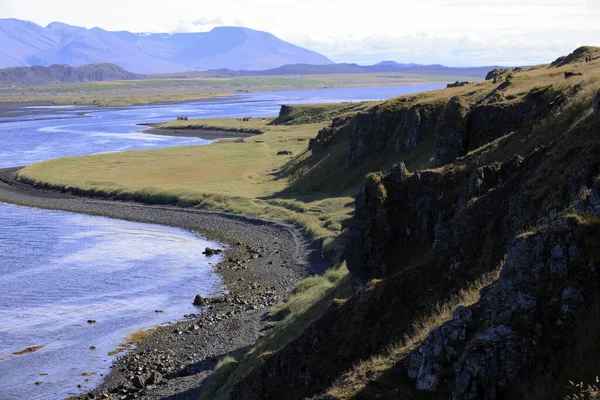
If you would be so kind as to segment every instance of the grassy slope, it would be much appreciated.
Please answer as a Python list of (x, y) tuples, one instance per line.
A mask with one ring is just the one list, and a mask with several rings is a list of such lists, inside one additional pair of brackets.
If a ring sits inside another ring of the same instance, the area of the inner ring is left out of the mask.
[[(348, 148), (349, 132), (337, 133), (325, 152), (313, 157), (305, 150), (308, 141), (323, 124), (271, 127), (258, 120), (247, 123), (211, 120), (192, 123), (241, 127), (256, 127), (265, 131), (263, 135), (245, 139), (242, 143), (219, 143), (202, 148), (182, 148), (81, 157), (36, 164), (23, 171), (23, 175), (38, 181), (97, 190), (107, 193), (138, 193), (142, 199), (155, 200), (171, 201), (262, 216), (300, 224), (332, 250), (339, 249), (340, 238), (352, 209), (352, 196), (365, 172), (384, 169), (401, 160), (407, 161), (409, 168), (423, 168), (431, 164), (433, 141), (426, 141), (411, 154), (403, 156), (393, 153), (382, 154), (367, 160), (362, 167), (348, 171), (344, 164)], [(600, 85), (600, 71), (597, 65), (579, 63), (558, 68), (536, 67), (512, 74), (511, 83), (500, 94), (491, 81), (416, 96), (421, 104), (446, 102), (451, 96), (458, 95), (470, 103), (519, 102), (533, 91), (543, 90), (542, 94), (567, 92), (576, 86), (577, 92), (553, 119), (539, 121), (520, 136), (509, 135), (474, 151), (464, 158), (466, 164), (475, 165), (505, 159), (514, 154), (526, 154), (541, 144), (550, 143), (590, 113), (590, 104)], [(327, 276), (302, 282), (286, 304), (275, 307), (270, 313), (285, 319), (251, 350), (223, 363), (205, 393), (206, 398), (226, 397), (233, 384), (258, 362), (296, 337), (337, 298), (349, 296), (345, 267), (341, 265)], [(347, 398), (368, 389), (374, 373), (394, 378), (393, 367), (407, 350), (390, 343), (390, 350), (365, 361), (342, 377), (328, 394), (338, 398)], [(448, 316), (444, 310), (439, 315), (423, 316), (413, 322), (417, 328), (413, 337), (416, 342)], [(379, 111), (393, 113), (412, 104), (393, 100), (381, 104)], [(300, 154), (294, 158), (274, 156), (280, 148)], [(565, 81), (564, 72), (574, 70), (584, 74)], [(455, 300), (459, 304), (472, 302), (473, 298), (466, 287), (466, 298)], [(313, 111), (297, 110), (298, 116), (314, 115)], [(231, 157), (237, 155), (246, 161), (238, 165)], [(441, 310), (453, 305), (441, 305)], [(366, 370), (370, 378), (363, 377)], [(322, 193), (324, 186), (329, 193)], [(307, 121), (316, 121), (310, 116)], [(110, 179), (105, 178), (110, 170)]]

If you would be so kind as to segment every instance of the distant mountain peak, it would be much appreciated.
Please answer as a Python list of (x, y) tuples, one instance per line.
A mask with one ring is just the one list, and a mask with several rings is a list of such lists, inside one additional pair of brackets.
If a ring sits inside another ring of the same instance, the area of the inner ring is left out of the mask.
[(283, 65), (301, 63), (323, 65), (332, 63), (327, 57), (284, 41), (269, 33), (244, 27), (226, 26), (213, 28), (210, 32), (192, 33), (156, 34), (148, 32), (134, 33), (125, 31), (115, 32), (107, 31), (99, 27), (88, 29), (56, 21), (42, 27), (30, 22), (16, 19), (0, 19), (0, 67), (64, 64), (78, 66), (101, 62), (113, 63), (131, 71), (146, 73), (158, 73), (225, 68), (237, 70), (261, 70), (279, 67)]

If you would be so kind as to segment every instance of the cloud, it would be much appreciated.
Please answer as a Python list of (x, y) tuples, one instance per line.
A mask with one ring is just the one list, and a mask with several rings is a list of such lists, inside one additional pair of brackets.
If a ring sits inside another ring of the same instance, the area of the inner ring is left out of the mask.
[[(567, 37), (561, 32), (545, 32), (527, 37), (521, 36), (503, 37), (481, 36), (470, 34), (455, 36), (437, 36), (425, 33), (395, 37), (389, 36), (373, 35), (363, 38), (341, 40), (330, 37), (316, 36), (297, 39), (299, 44), (324, 54), (336, 62), (354, 62), (362, 64), (370, 64), (385, 60), (391, 60), (408, 63), (441, 64), (452, 66), (495, 65), (529, 65), (549, 62), (561, 55), (567, 54), (579, 46), (585, 44), (600, 44), (600, 29), (586, 33), (574, 33), (571, 37)], [(581, 43), (578, 38), (587, 36), (595, 39), (596, 43)]]
[(194, 19), (182, 19), (171, 25), (161, 27), (162, 31), (175, 33), (198, 32), (205, 32), (220, 26), (246, 26), (245, 22), (242, 18), (215, 16), (206, 16)]
[(202, 17), (190, 22), (192, 25), (199, 26), (212, 25), (210, 26), (218, 25), (222, 25), (225, 23), (223, 18), (221, 17)]

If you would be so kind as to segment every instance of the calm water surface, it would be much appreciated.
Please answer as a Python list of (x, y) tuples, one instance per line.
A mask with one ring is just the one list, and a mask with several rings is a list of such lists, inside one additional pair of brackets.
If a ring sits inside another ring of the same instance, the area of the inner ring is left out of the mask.
[[(0, 203), (0, 399), (54, 399), (81, 392), (98, 384), (113, 358), (109, 353), (136, 331), (180, 318), (185, 314), (199, 311), (190, 304), (196, 292), (208, 297), (222, 292), (221, 282), (207, 259), (201, 253), (206, 246), (220, 247), (186, 231), (157, 225), (136, 223), (69, 213), (34, 209)], [(94, 107), (38, 107), (15, 110), (14, 115), (0, 117), (0, 167), (12, 167), (64, 156), (209, 143), (206, 139), (167, 137), (143, 134), (140, 123), (168, 121), (181, 114), (193, 118), (256, 117), (277, 115), (281, 104), (301, 104), (384, 99), (398, 95), (436, 89), (443, 85), (381, 87), (261, 93), (190, 103), (101, 109)], [(36, 352), (20, 355), (13, 354), (30, 346), (44, 346)], [(87, 319), (96, 319), (98, 323), (88, 324)], [(165, 313), (154, 313), (157, 308)], [(210, 262), (219, 262), (215, 256)]]

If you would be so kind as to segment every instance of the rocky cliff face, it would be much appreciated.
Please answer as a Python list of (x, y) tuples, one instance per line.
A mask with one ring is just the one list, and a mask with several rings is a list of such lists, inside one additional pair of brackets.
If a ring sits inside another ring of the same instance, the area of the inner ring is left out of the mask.
[(492, 399), (505, 398), (511, 391), (511, 386), (524, 374), (535, 374), (540, 362), (539, 349), (552, 343), (556, 345), (567, 336), (577, 313), (598, 289), (598, 267), (594, 258), (585, 255), (585, 235), (589, 233), (574, 218), (561, 220), (538, 232), (520, 237), (511, 244), (499, 280), (483, 290), (481, 300), (471, 307), (460, 307), (453, 313), (453, 319), (432, 331), (421, 346), (410, 354), (406, 362), (408, 376), (415, 380), (416, 389), (432, 392), (436, 390), (443, 379), (451, 381), (453, 399)]
[[(482, 399), (519, 398), (514, 385), (544, 363), (544, 348), (563, 339), (574, 318), (589, 302), (597, 290), (591, 282), (598, 282), (597, 261), (586, 247), (586, 224), (577, 220), (600, 214), (600, 140), (587, 129), (600, 123), (597, 112), (583, 126), (552, 145), (543, 147), (524, 157), (516, 156), (487, 165), (456, 163), (441, 169), (410, 172), (400, 163), (387, 175), (371, 174), (359, 194), (347, 248), (347, 262), (356, 296), (333, 307), (297, 339), (271, 357), (236, 385), (234, 398), (302, 398), (322, 392), (337, 378), (359, 360), (382, 351), (392, 341), (411, 332), (411, 321), (437, 303), (446, 301), (467, 284), (502, 266), (501, 278), (482, 292), (481, 300), (471, 307), (457, 309), (452, 320), (432, 331), (421, 345), (401, 361), (402, 375), (419, 394), (448, 392), (458, 399)], [(560, 217), (566, 208), (586, 217), (569, 218)], [(518, 235), (532, 226), (542, 226), (531, 233)]]
[(434, 134), (437, 121), (442, 110), (442, 106), (429, 104), (418, 104), (408, 107), (404, 107), (395, 112), (381, 112), (377, 106), (367, 113), (360, 113), (355, 117), (352, 130), (351, 143), (348, 159), (349, 165), (359, 165), (367, 158), (387, 148), (392, 148), (397, 152), (405, 154), (415, 149), (418, 144)]
[[(511, 85), (510, 80), (499, 84), (485, 98), (470, 103), (462, 97), (455, 96), (444, 102), (434, 102), (411, 104), (411, 99), (406, 98), (397, 100), (397, 107), (393, 111), (376, 106), (367, 112), (359, 113), (353, 118), (342, 122), (351, 124), (351, 136), (347, 162), (350, 168), (360, 165), (370, 158), (376, 157), (384, 151), (391, 149), (400, 155), (410, 153), (420, 144), (430, 139), (433, 144), (434, 161), (432, 166), (439, 167), (449, 164), (467, 153), (508, 134), (527, 127), (535, 121), (545, 117), (561, 106), (565, 99), (564, 93), (554, 93), (551, 88), (535, 88), (522, 99), (513, 101), (500, 101), (503, 91)], [(309, 147), (314, 153), (318, 153), (341, 126), (341, 120), (333, 122), (331, 126), (320, 131)]]
[[(471, 399), (522, 399), (528, 383), (556, 360), (555, 350), (565, 348), (576, 320), (600, 297), (600, 137), (597, 133), (600, 120), (598, 85), (585, 89), (579, 83), (559, 90), (553, 85), (533, 87), (529, 84), (518, 99), (506, 100), (503, 94), (514, 89), (511, 71), (500, 71), (503, 83), (485, 83), (487, 89), (472, 97), (465, 88), (462, 95), (421, 102), (403, 98), (348, 119), (343, 124), (323, 129), (311, 144), (314, 156), (327, 152), (334, 141), (348, 136), (347, 167), (359, 168), (392, 151), (399, 155), (426, 148), (437, 169), (408, 169), (409, 157), (384, 173), (369, 173), (356, 198), (356, 209), (347, 237), (345, 257), (355, 295), (335, 303), (296, 339), (268, 358), (235, 385), (233, 398), (330, 398), (331, 388), (349, 382), (354, 398), (378, 398)], [(500, 271), (499, 276), (480, 291), (480, 296), (457, 308), (454, 301), (461, 293)], [(419, 323), (435, 314), (437, 305), (450, 304), (455, 309), (450, 320), (445, 317), (432, 328), (419, 328)], [(392, 357), (387, 350), (396, 344), (403, 348)], [(386, 365), (383, 375), (376, 372), (377, 363)]]
[(329, 141), (341, 127), (343, 127), (349, 120), (345, 118), (334, 118), (331, 123), (329, 127), (326, 127), (320, 130), (315, 138), (309, 140), (308, 149), (314, 154), (321, 152), (325, 147)]

